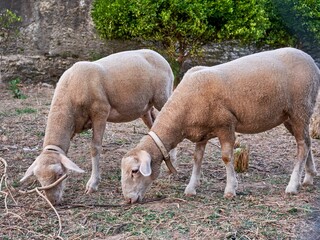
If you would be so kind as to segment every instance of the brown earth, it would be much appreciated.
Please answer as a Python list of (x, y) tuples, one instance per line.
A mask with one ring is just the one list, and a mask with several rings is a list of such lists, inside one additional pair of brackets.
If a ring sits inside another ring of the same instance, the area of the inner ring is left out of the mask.
[[(219, 144), (216, 139), (211, 140), (207, 147), (203, 167), (201, 184), (196, 197), (185, 197), (183, 192), (190, 177), (192, 166), (192, 156), (194, 144), (186, 140), (178, 145), (179, 173), (175, 176), (162, 175), (147, 193), (146, 202), (142, 204), (127, 205), (123, 204), (120, 182), (120, 162), (122, 157), (128, 150), (136, 145), (141, 137), (148, 132), (140, 119), (130, 123), (120, 124), (108, 124), (105, 132), (101, 166), (102, 178), (99, 191), (90, 195), (84, 195), (86, 181), (89, 179), (91, 166), (89, 151), (91, 132), (84, 132), (73, 139), (68, 156), (82, 168), (86, 170), (85, 174), (71, 173), (68, 179), (63, 204), (55, 208), (61, 218), (62, 228), (61, 238), (67, 239), (247, 239), (319, 239), (319, 203), (320, 181), (319, 177), (315, 177), (315, 186), (301, 189), (299, 195), (289, 196), (283, 194), (291, 173), (296, 152), (295, 140), (282, 126), (260, 134), (240, 136), (241, 142), (250, 146), (250, 155), (249, 170), (245, 173), (238, 174), (239, 186), (236, 199), (224, 200), (223, 195), (226, 179), (225, 169), (220, 159)], [(28, 97), (24, 99), (16, 99), (3, 83), (0, 87), (0, 156), (8, 162), (8, 182), (16, 189), (31, 188), (39, 184), (33, 179), (22, 185), (19, 182), (25, 171), (41, 151), (46, 121), (54, 89), (42, 84), (34, 86), (21, 85), (20, 90)], [(45, 201), (35, 193), (26, 195), (14, 191), (5, 198), (9, 191), (3, 181), (0, 196), (0, 239), (52, 239), (58, 234), (59, 226), (58, 217)], [(319, 165), (320, 153), (320, 140), (313, 139), (312, 149), (316, 164)]]

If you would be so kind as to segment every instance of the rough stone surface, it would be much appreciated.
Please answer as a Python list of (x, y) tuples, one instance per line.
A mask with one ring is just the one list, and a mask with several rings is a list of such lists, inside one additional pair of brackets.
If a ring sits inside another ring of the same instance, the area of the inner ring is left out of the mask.
[(92, 0), (43, 0), (39, 1), (35, 0), (0, 0), (0, 9), (9, 9), (24, 19), (19, 26), (20, 33), (18, 37), (2, 50), (0, 61), (0, 81), (6, 82), (18, 77), (24, 82), (56, 82), (64, 71), (71, 66), (74, 62), (82, 60), (95, 60), (99, 58), (115, 52), (131, 48), (135, 48), (136, 44), (124, 42), (116, 42), (112, 41), (106, 42), (99, 39), (95, 32), (92, 20), (90, 16), (90, 11)]
[(98, 39), (94, 31), (92, 20), (90, 16), (90, 11), (92, 0), (44, 0), (40, 1), (30, 0), (5, 0), (0, 2), (0, 8), (7, 8), (17, 13), (23, 20), (20, 26), (20, 36), (15, 44), (16, 48), (10, 47), (7, 52), (16, 53), (17, 49), (26, 54), (37, 54), (54, 56), (59, 55), (64, 55), (85, 56), (90, 54), (95, 51), (108, 50), (106, 44)]
[(13, 54), (9, 55), (5, 55), (1, 61), (1, 65), (6, 67), (2, 70), (2, 78), (4, 82), (6, 82), (18, 78), (22, 81), (26, 83), (35, 83), (42, 82), (53, 83), (57, 82), (62, 73), (67, 69), (74, 63), (76, 59), (70, 57), (66, 58), (56, 57), (52, 57), (40, 55), (30, 55)]

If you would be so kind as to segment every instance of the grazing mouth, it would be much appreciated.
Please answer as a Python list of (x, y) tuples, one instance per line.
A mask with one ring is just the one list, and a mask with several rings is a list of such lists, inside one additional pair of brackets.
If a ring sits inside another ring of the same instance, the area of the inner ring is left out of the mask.
[(62, 199), (61, 198), (57, 200), (55, 198), (51, 198), (47, 196), (49, 195), (46, 195), (47, 199), (51, 202), (51, 204), (55, 206), (60, 205), (61, 205)]
[(135, 198), (127, 198), (126, 201), (127, 204), (132, 204), (141, 202), (142, 199), (139, 195)]

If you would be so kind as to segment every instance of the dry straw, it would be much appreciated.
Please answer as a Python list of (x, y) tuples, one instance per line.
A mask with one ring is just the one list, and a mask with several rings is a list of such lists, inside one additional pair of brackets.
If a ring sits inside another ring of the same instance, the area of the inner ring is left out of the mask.
[(235, 148), (234, 153), (234, 167), (236, 172), (241, 173), (245, 172), (248, 170), (249, 160), (249, 146), (239, 144), (239, 146)]
[(317, 115), (311, 119), (310, 130), (310, 134), (312, 138), (316, 139), (320, 139), (320, 116)]

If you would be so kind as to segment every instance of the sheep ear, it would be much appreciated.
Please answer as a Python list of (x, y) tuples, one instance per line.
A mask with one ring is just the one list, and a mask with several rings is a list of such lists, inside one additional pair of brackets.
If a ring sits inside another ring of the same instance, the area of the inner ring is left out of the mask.
[(150, 176), (152, 172), (151, 165), (151, 158), (150, 154), (145, 151), (141, 151), (138, 153), (138, 157), (140, 161), (140, 166), (139, 170), (143, 176)]
[(61, 154), (60, 153), (61, 158), (61, 162), (63, 166), (70, 170), (80, 173), (83, 173), (86, 172), (79, 167), (73, 162), (68, 158), (65, 156)]
[(24, 182), (26, 180), (30, 177), (34, 175), (34, 170), (36, 166), (36, 159), (30, 166), (27, 170), (25, 174), (21, 180), (20, 181), (20, 182)]

